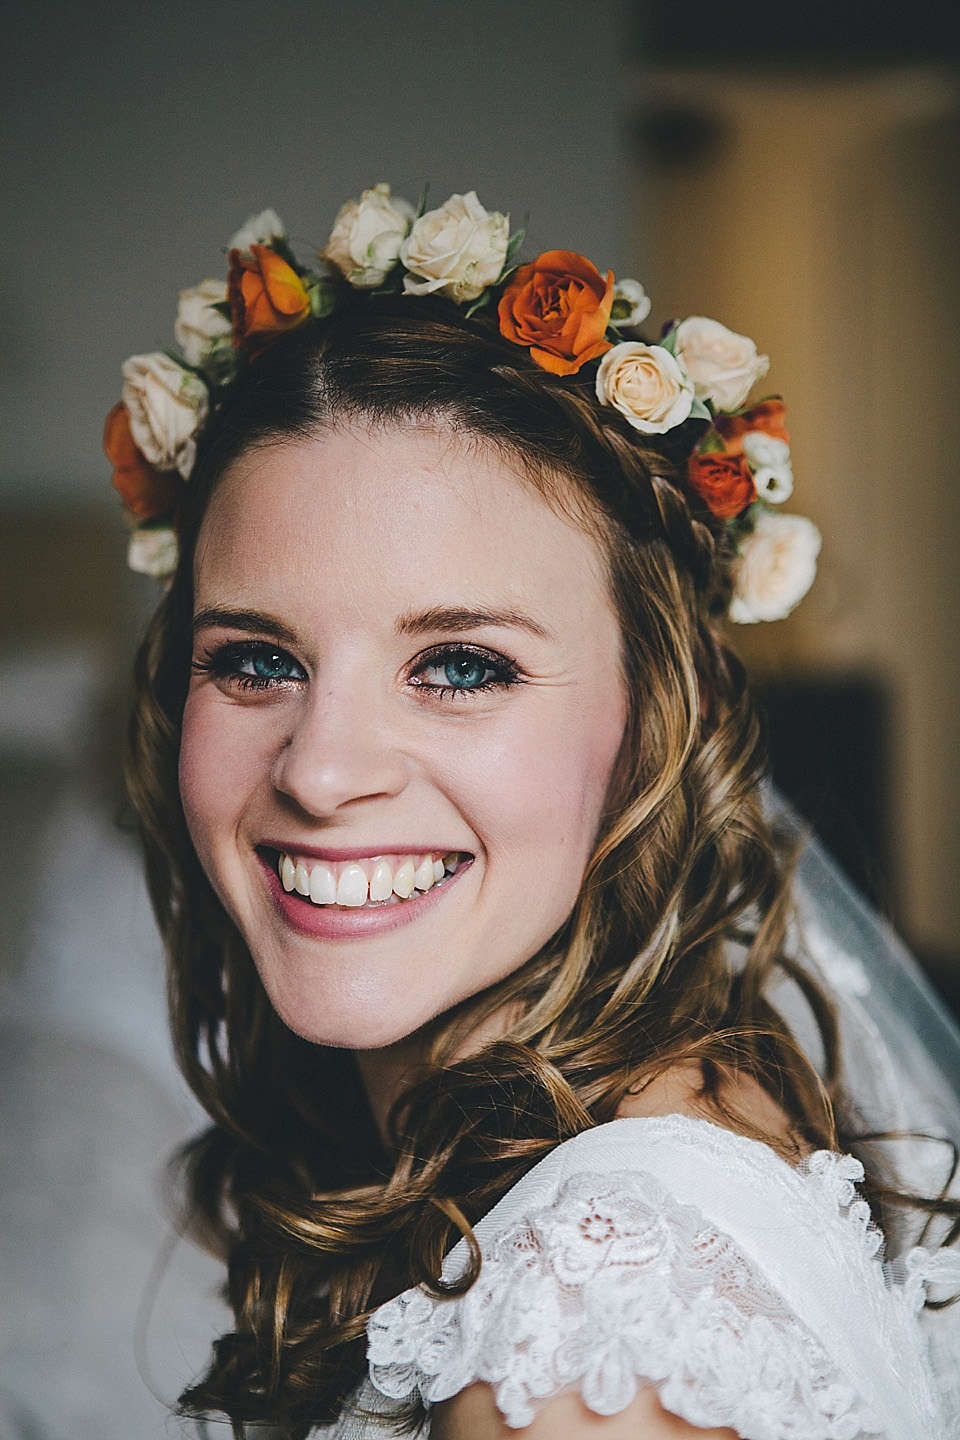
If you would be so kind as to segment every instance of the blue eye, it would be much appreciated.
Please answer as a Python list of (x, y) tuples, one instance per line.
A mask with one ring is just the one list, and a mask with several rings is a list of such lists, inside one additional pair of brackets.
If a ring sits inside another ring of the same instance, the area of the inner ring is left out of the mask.
[(455, 688), (472, 688), (481, 684), (490, 667), (476, 656), (466, 655), (456, 659), (449, 659), (444, 666), (444, 674), (449, 684)]
[(292, 658), (280, 650), (265, 650), (249, 655), (238, 667), (238, 673), (254, 676), (267, 681), (299, 677), (294, 677), (291, 672), (300, 668)]
[(308, 678), (302, 666), (284, 650), (264, 642), (243, 641), (226, 644), (210, 655), (193, 663), (194, 671), (208, 674), (221, 681), (225, 681), (240, 689), (262, 690), (292, 682), (298, 683)]
[[(508, 688), (519, 681), (519, 672), (515, 664), (506, 658), (463, 647), (446, 647), (421, 660), (412, 682), (419, 688), (441, 698), (453, 698)], [(438, 675), (440, 683), (426, 678), (432, 673)]]

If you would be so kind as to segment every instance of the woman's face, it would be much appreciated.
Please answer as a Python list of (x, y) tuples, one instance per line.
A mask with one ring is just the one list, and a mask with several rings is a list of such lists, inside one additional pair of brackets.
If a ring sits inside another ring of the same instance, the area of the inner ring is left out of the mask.
[(248, 945), (272, 1004), (289, 1027), (310, 1041), (359, 1049), (388, 1045), (520, 967), (552, 936), (572, 910), (597, 832), (627, 716), (618, 631), (597, 540), (561, 516), (491, 448), (445, 429), (341, 429), (247, 453), (232, 465), (213, 497), (197, 542), (194, 669), (183, 721), (180, 780), (186, 817), (201, 863)]

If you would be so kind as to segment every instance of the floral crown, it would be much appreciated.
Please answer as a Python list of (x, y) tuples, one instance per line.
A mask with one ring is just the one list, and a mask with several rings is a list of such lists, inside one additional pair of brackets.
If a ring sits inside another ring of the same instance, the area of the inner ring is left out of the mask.
[(663, 436), (691, 419), (700, 420), (686, 463), (689, 486), (728, 528), (735, 556), (730, 618), (742, 623), (783, 618), (813, 584), (821, 539), (812, 521), (776, 510), (792, 493), (793, 481), (783, 402), (776, 396), (747, 406), (748, 394), (770, 365), (752, 341), (703, 316), (668, 323), (658, 343), (646, 343), (637, 330), (650, 312), (650, 301), (638, 282), (604, 275), (585, 257), (567, 250), (548, 250), (528, 264), (514, 264), (526, 227), (511, 234), (508, 216), (486, 210), (473, 192), (453, 195), (438, 209), (415, 209), (381, 183), (342, 206), (315, 271), (298, 263), (280, 218), (270, 209), (250, 218), (230, 241), (228, 281), (209, 279), (181, 292), (174, 330), (179, 351), (133, 356), (124, 363), (122, 398), (107, 417), (103, 444), (132, 526), (129, 559), (132, 569), (158, 576), (171, 574), (178, 554), (174, 518), (195, 461), (199, 436), (242, 371), (277, 335), (335, 311), (346, 289), (449, 297), (470, 315), (496, 303), (501, 336), (528, 351), (533, 363), (558, 376), (571, 375), (596, 362), (596, 396), (645, 437)]

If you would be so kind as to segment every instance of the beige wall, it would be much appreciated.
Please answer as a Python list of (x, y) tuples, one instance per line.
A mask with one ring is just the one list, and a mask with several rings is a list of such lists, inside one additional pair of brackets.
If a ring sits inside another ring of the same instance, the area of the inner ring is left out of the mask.
[(783, 392), (789, 406), (797, 486), (791, 508), (815, 518), (825, 538), (820, 579), (809, 597), (785, 624), (736, 631), (735, 642), (757, 669), (873, 674), (887, 682), (894, 706), (894, 857), (905, 925), (917, 944), (950, 954), (960, 950), (960, 778), (956, 719), (960, 705), (960, 463), (954, 438), (960, 368), (960, 81), (935, 71), (910, 71), (856, 78), (752, 77), (724, 73), (660, 75), (646, 90), (644, 100), (714, 117), (718, 124), (716, 144), (693, 162), (636, 173), (650, 209), (643, 217), (656, 321), (701, 310), (754, 337), (774, 359), (765, 389)]

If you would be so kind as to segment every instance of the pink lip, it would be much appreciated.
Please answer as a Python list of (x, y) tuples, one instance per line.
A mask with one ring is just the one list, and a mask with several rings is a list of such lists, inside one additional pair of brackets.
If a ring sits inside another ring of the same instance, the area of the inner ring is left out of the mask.
[(443, 855), (455, 851), (465, 853), (455, 846), (442, 847), (418, 844), (382, 846), (375, 849), (367, 847), (319, 847), (299, 844), (294, 842), (266, 839), (257, 846), (258, 850), (268, 849), (276, 852), (334, 862), (366, 859), (389, 855), (407, 855), (428, 854)]
[[(347, 908), (315, 906), (296, 894), (284, 891), (276, 870), (263, 855), (259, 855), (271, 897), (282, 918), (297, 932), (315, 938), (361, 938), (381, 934), (397, 928), (422, 915), (442, 898), (472, 864), (472, 860), (464, 863), (440, 886), (394, 905), (386, 905), (382, 908)], [(369, 855), (370, 851), (316, 851), (300, 848), (295, 853), (329, 859), (348, 859)], [(386, 850), (378, 853), (410, 853), (405, 851)]]

